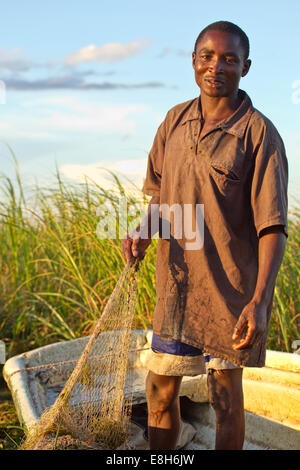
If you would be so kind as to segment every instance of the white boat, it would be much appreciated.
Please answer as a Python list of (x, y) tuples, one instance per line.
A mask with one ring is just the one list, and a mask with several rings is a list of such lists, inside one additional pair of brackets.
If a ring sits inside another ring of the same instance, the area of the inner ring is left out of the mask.
[[(300, 450), (300, 355), (267, 350), (266, 366), (262, 368), (244, 368), (243, 380), (246, 426), (244, 450)], [(18, 355), (7, 360), (3, 369), (3, 375), (11, 392), (18, 415), (20, 423), (29, 429), (39, 418), (45, 409), (52, 405), (69, 377), (89, 338), (84, 337), (74, 340), (52, 344)], [(178, 448), (193, 450), (208, 450), (214, 448), (215, 434), (215, 415), (208, 401), (206, 375), (200, 375), (195, 377), (184, 377), (181, 385), (180, 396), (182, 419)], [(136, 353), (131, 353), (130, 366), (134, 371), (133, 420), (132, 424), (135, 434), (135, 441), (134, 445), (136, 449), (147, 449), (146, 433), (147, 411), (145, 393), (146, 364), (152, 337), (152, 330), (133, 330), (132, 334), (136, 343)], [(65, 367), (54, 367), (62, 362)]]

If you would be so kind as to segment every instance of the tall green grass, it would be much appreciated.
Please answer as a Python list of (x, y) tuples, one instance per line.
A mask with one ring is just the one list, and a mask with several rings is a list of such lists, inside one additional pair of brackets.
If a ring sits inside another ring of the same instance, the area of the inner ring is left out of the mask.
[[(108, 191), (94, 184), (66, 184), (57, 171), (55, 186), (50, 189), (35, 188), (34, 196), (29, 203), (24, 196), (24, 192), (19, 174), (16, 179), (18, 189), (9, 178), (3, 177), (0, 184), (0, 233), (1, 255), (0, 294), (0, 339), (6, 339), (10, 355), (28, 349), (59, 340), (68, 340), (88, 334), (101, 313), (125, 264), (125, 260), (121, 247), (121, 239), (100, 239), (96, 232), (98, 220), (97, 211), (100, 204), (106, 204), (110, 209), (117, 204), (123, 189), (115, 176), (116, 191)], [(146, 328), (150, 325), (155, 295), (154, 270), (155, 241), (149, 249), (148, 263), (141, 265), (138, 276), (140, 294), (135, 324), (136, 328)], [(139, 205), (128, 197), (129, 202)]]
[[(90, 333), (104, 307), (125, 264), (120, 239), (100, 239), (96, 232), (98, 220), (97, 211), (100, 204), (106, 204), (111, 211), (125, 192), (118, 178), (114, 176), (116, 190), (110, 191), (88, 181), (83, 184), (66, 183), (58, 171), (51, 189), (34, 188), (33, 195), (29, 200), (26, 196), (18, 170), (15, 185), (8, 177), (3, 176), (0, 183), (0, 234), (1, 252), (0, 293), (0, 339), (7, 341), (9, 356), (56, 341), (73, 339)], [(299, 260), (300, 216), (297, 212), (290, 224), (290, 234), (285, 255), (277, 282), (274, 301), (274, 310), (270, 327), (268, 347), (276, 350), (291, 351), (292, 340), (300, 339), (299, 328)], [(151, 328), (152, 316), (156, 300), (155, 283), (156, 240), (153, 240), (141, 265), (138, 274), (139, 298), (134, 328)], [(138, 209), (140, 202), (127, 195), (128, 201)]]
[(300, 297), (299, 295), (300, 289), (300, 213), (297, 209), (290, 214), (289, 225), (289, 235), (283, 260), (276, 282), (274, 297), (274, 306), (270, 326), (268, 345), (270, 349), (288, 351), (292, 351), (291, 346), (294, 340), (300, 340)]

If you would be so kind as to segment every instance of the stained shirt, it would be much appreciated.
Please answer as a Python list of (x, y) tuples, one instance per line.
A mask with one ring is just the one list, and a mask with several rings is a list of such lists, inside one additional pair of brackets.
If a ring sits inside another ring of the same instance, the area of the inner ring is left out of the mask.
[[(142, 190), (148, 196), (159, 196), (160, 208), (172, 208), (169, 213), (165, 210), (160, 212), (160, 225), (156, 261), (156, 290), (157, 298), (153, 319), (153, 331), (163, 340), (183, 342), (238, 365), (259, 367), (265, 364), (267, 332), (259, 344), (254, 347), (237, 351), (233, 350), (233, 329), (242, 311), (254, 294), (258, 271), (258, 243), (260, 231), (270, 226), (281, 225), (287, 236), (287, 196), (288, 166), (284, 144), (277, 130), (271, 121), (253, 107), (251, 100), (244, 91), (238, 90), (242, 101), (236, 111), (200, 138), (202, 113), (200, 97), (181, 103), (170, 110), (158, 129), (149, 155), (146, 176)], [(267, 308), (269, 324), (272, 307), (272, 300)], [(169, 226), (169, 233), (164, 229)]]

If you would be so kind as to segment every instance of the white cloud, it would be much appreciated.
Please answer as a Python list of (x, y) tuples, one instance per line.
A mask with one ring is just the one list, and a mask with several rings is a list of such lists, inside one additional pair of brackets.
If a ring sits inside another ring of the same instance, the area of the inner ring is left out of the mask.
[(106, 105), (95, 103), (80, 101), (72, 97), (59, 97), (41, 98), (36, 100), (24, 101), (21, 105), (24, 109), (24, 113), (18, 112), (17, 116), (13, 111), (6, 115), (5, 124), (0, 122), (0, 130), (6, 131), (4, 136), (9, 137), (48, 138), (57, 138), (57, 133), (62, 131), (81, 132), (102, 132), (108, 134), (123, 133), (130, 134), (134, 131), (136, 124), (136, 115), (140, 115), (146, 111), (145, 107), (141, 105)]
[(65, 58), (65, 65), (75, 65), (82, 62), (95, 62), (99, 61), (106, 62), (118, 62), (123, 60), (129, 57), (132, 57), (136, 55), (144, 48), (149, 44), (149, 41), (145, 39), (138, 39), (125, 44), (117, 43), (109, 43), (102, 46), (96, 46), (92, 44), (82, 48), (77, 51), (70, 54)]
[(54, 111), (49, 118), (44, 119), (43, 125), (50, 129), (77, 131), (98, 131), (109, 132), (132, 131), (135, 126), (135, 120), (129, 117), (133, 114), (143, 112), (146, 110), (141, 106), (127, 105), (129, 106), (108, 106), (83, 103), (73, 103), (70, 108), (70, 112), (66, 112)]
[(0, 121), (0, 130), (2, 129), (6, 130), (10, 128), (9, 124), (8, 123), (4, 121)]
[(133, 160), (124, 160), (115, 162), (111, 167), (112, 171), (117, 171), (128, 175), (145, 175), (146, 170), (147, 166), (147, 158), (143, 159)]
[[(131, 192), (141, 196), (139, 189), (141, 189), (146, 174), (147, 164), (147, 158), (142, 159), (132, 160), (120, 160), (113, 163), (100, 161), (102, 162), (85, 165), (79, 164), (68, 164), (62, 165), (59, 169), (64, 176), (79, 182), (84, 182), (87, 177), (90, 183), (94, 182), (105, 189), (111, 189), (116, 187), (113, 177), (109, 172), (110, 171), (114, 173), (119, 179), (122, 185)], [(137, 186), (138, 190), (134, 190), (134, 186)]]

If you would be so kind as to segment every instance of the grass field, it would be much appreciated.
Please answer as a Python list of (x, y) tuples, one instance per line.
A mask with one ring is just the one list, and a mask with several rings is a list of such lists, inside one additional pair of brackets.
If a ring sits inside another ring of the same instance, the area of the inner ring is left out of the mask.
[(4, 382), (0, 380), (0, 450), (16, 450), (24, 437), (24, 430), (20, 426), (13, 402), (9, 390), (5, 387)]
[[(115, 176), (115, 191), (108, 191), (90, 182), (73, 185), (62, 180), (61, 174), (57, 173), (55, 185), (47, 189), (36, 187), (32, 189), (30, 197), (26, 196), (18, 170), (16, 176), (17, 186), (4, 175), (0, 182), (0, 232), (1, 254), (0, 289), (0, 339), (6, 341), (7, 357), (54, 342), (73, 339), (90, 333), (112, 291), (125, 263), (120, 239), (103, 239), (96, 233), (99, 220), (99, 206), (105, 206), (110, 213), (116, 208), (120, 197), (125, 195), (124, 189)], [(288, 243), (276, 285), (273, 310), (267, 347), (276, 350), (292, 352), (292, 342), (300, 338), (300, 302), (299, 298), (300, 270), (299, 248), (300, 244), (300, 213), (296, 211), (290, 217)], [(152, 241), (138, 273), (139, 296), (134, 328), (151, 328), (152, 316), (156, 300), (155, 287), (155, 268), (156, 240)], [(5, 399), (0, 406), (0, 415), (11, 416), (11, 426), (17, 426), (16, 416)], [(138, 211), (145, 200), (125, 194), (133, 209)], [(12, 439), (18, 440), (19, 429), (13, 428)], [(4, 430), (0, 420), (1, 438)], [(14, 445), (10, 439), (5, 445)]]
[[(125, 193), (117, 178), (115, 191), (107, 191), (90, 183), (72, 185), (63, 181), (57, 172), (56, 184), (50, 189), (35, 188), (30, 199), (25, 198), (21, 180), (17, 172), (18, 188), (14, 186), (11, 180), (4, 176), (0, 182), (0, 238), (1, 248), (0, 303), (0, 338), (6, 342), (9, 356), (56, 341), (73, 339), (90, 333), (112, 291), (125, 263), (120, 239), (102, 239), (96, 231), (99, 220), (99, 206), (104, 207), (111, 213)], [(286, 251), (276, 284), (273, 312), (267, 348), (284, 351), (291, 351), (292, 342), (300, 337), (299, 327), (300, 317), (299, 293), (300, 269), (299, 251), (300, 237), (300, 214), (295, 212), (290, 219), (289, 236)], [(141, 265), (138, 276), (139, 298), (135, 322), (137, 328), (151, 328), (152, 315), (156, 301), (155, 284), (155, 268), (156, 240), (153, 240)], [(138, 212), (143, 202), (126, 195), (131, 207)]]

